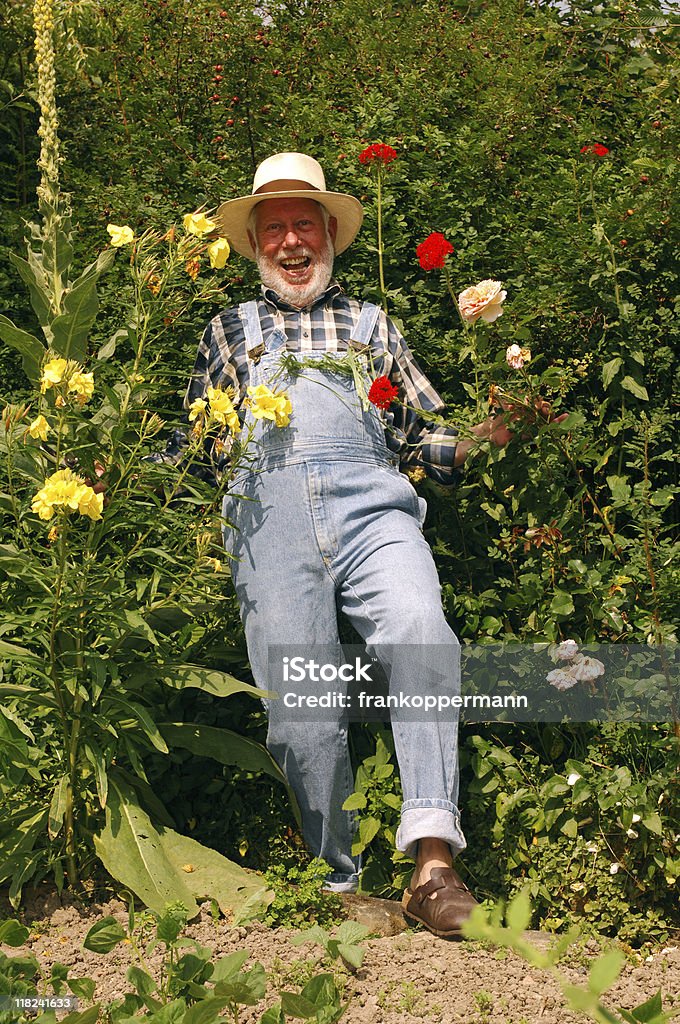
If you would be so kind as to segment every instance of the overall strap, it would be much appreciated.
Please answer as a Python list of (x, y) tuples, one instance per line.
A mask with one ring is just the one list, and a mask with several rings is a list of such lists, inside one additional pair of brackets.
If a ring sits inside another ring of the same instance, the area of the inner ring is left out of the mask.
[(239, 305), (238, 309), (244, 332), (246, 348), (248, 359), (256, 363), (264, 351), (264, 342), (259, 314), (258, 302), (254, 300)]
[(384, 353), (384, 344), (379, 334), (374, 338), (375, 327), (381, 312), (381, 307), (373, 303), (365, 302), (362, 307), (359, 318), (349, 343), (349, 347), (360, 353), (367, 352), (370, 348), (373, 359), (377, 361)]
[(360, 350), (369, 346), (378, 317), (380, 313), (380, 307), (373, 303), (365, 302), (362, 307), (358, 322), (352, 332), (350, 343), (352, 347)]

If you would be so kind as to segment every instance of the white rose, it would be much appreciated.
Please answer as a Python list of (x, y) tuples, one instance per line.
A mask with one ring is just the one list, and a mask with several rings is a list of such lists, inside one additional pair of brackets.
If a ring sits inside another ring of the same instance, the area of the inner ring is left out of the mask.
[(556, 669), (547, 674), (546, 680), (558, 690), (563, 691), (567, 690), (575, 686), (578, 681), (570, 672), (562, 669)]
[(592, 681), (605, 673), (605, 665), (598, 660), (581, 654), (578, 654), (573, 661), (569, 670), (578, 681)]
[(508, 293), (502, 289), (501, 282), (493, 280), (483, 280), (476, 285), (468, 288), (461, 292), (458, 299), (459, 307), (461, 315), (466, 322), (474, 323), (481, 317), (486, 323), (493, 323), (502, 313), (502, 304)]
[(569, 786), (573, 786), (576, 782), (582, 778), (579, 773), (573, 772), (567, 778), (567, 782)]
[(560, 643), (555, 650), (555, 655), (559, 660), (570, 661), (575, 657), (578, 652), (578, 644), (571, 638)]

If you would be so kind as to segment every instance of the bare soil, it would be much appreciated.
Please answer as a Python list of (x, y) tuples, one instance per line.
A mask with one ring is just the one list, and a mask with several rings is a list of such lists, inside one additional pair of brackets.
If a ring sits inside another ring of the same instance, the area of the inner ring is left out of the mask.
[[(367, 940), (363, 967), (353, 975), (340, 969), (344, 1000), (350, 1004), (342, 1020), (348, 1024), (411, 1024), (420, 1020), (447, 1024), (570, 1024), (585, 1020), (566, 1010), (561, 992), (551, 977), (530, 967), (514, 954), (472, 943), (438, 939), (426, 932), (408, 931)], [(83, 906), (53, 894), (39, 896), (28, 902), (21, 917), (32, 930), (25, 947), (2, 950), (10, 955), (34, 954), (48, 974), (54, 961), (69, 965), (71, 977), (90, 977), (96, 981), (95, 1000), (103, 1004), (124, 994), (129, 988), (124, 975), (134, 956), (129, 945), (121, 944), (107, 955), (98, 955), (81, 948), (88, 929), (101, 916), (112, 915), (127, 923), (127, 908), (119, 901)], [(280, 988), (296, 991), (314, 969), (324, 969), (321, 949), (309, 943), (297, 948), (290, 943), (292, 932), (255, 923), (233, 928), (224, 920), (214, 920), (207, 903), (188, 928), (188, 935), (214, 950), (217, 957), (244, 947), (252, 953), (246, 968), (259, 959)], [(605, 996), (607, 1006), (631, 1009), (662, 989), (665, 1009), (680, 1005), (680, 944), (677, 940), (660, 949), (633, 954), (616, 985)], [(590, 963), (599, 951), (597, 943), (590, 941), (569, 956), (563, 969), (574, 984), (584, 984)], [(243, 1024), (253, 1024), (275, 999), (274, 985), (270, 985), (266, 1002), (242, 1013)], [(5, 900), (0, 898), (0, 919), (15, 915)], [(153, 970), (160, 964), (160, 953), (148, 957)], [(548, 942), (550, 937), (532, 933), (535, 942)]]

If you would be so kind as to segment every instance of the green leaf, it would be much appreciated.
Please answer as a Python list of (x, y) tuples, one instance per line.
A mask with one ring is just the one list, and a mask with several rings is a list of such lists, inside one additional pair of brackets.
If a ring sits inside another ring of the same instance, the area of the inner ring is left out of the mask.
[(84, 948), (97, 953), (108, 953), (120, 942), (125, 938), (127, 933), (121, 924), (113, 917), (109, 916), (98, 921), (90, 928), (83, 942)]
[(96, 262), (88, 266), (70, 288), (64, 292), (62, 303), (63, 312), (50, 323), (53, 335), (52, 348), (62, 356), (83, 363), (87, 357), (87, 341), (98, 311), (97, 282), (102, 272), (110, 267), (115, 257), (115, 251), (108, 249), (102, 252)]
[(651, 814), (647, 815), (643, 818), (641, 823), (651, 832), (659, 836), (663, 835), (663, 828), (660, 816), (657, 812), (652, 812)]
[(299, 994), (284, 991), (281, 994), (281, 1003), (284, 1014), (290, 1016), (303, 1019), (308, 1019), (316, 1016), (316, 1005)]
[(361, 947), (356, 945), (350, 945), (343, 943), (338, 943), (338, 951), (343, 960), (349, 964), (355, 969), (359, 969), (363, 962), (365, 950)]
[(186, 882), (188, 874), (180, 875), (168, 857), (162, 845), (160, 836), (145, 813), (138, 805), (134, 791), (119, 781), (110, 779), (105, 825), (100, 834), (94, 838), (96, 852), (111, 875), (138, 896), (150, 909), (161, 915), (167, 903), (178, 901), (186, 906), (190, 918), (196, 915), (198, 907)]
[(576, 838), (578, 831), (578, 826), (575, 818), (569, 818), (559, 827), (562, 833), (570, 838)]
[(622, 358), (617, 357), (603, 364), (602, 372), (602, 376), (604, 387), (608, 389), (623, 363)]
[(621, 387), (628, 391), (643, 401), (648, 401), (649, 399), (648, 393), (645, 387), (637, 382), (633, 377), (626, 375), (621, 382)]
[(625, 503), (629, 501), (631, 494), (631, 488), (626, 478), (615, 475), (606, 476), (607, 483), (610, 489), (613, 498), (615, 502), (620, 502)]
[(259, 1024), (286, 1024), (285, 1015), (283, 1011), (281, 1001), (266, 1010), (260, 1018)]
[(93, 999), (96, 988), (96, 984), (94, 980), (87, 977), (79, 978), (67, 979), (68, 986), (72, 993), (79, 998), (89, 1001)]
[(531, 918), (531, 904), (528, 889), (525, 888), (516, 895), (509, 904), (506, 911), (506, 921), (507, 927), (517, 934), (523, 933), (529, 926)]
[(344, 944), (356, 944), (366, 938), (370, 933), (370, 929), (356, 921), (349, 920), (342, 923), (339, 927), (335, 935), (335, 939)]
[(159, 723), (158, 729), (169, 746), (184, 748), (199, 756), (212, 758), (225, 765), (236, 765), (249, 771), (264, 772), (275, 778), (287, 787), (286, 777), (265, 747), (249, 738), (227, 729), (187, 723)]
[(41, 263), (34, 252), (29, 251), (29, 262), (15, 253), (10, 253), (9, 257), (11, 262), (17, 269), (24, 283), (28, 286), (32, 305), (41, 326), (50, 341), (51, 335), (49, 324), (53, 314), (50, 298), (50, 292), (44, 270)]
[(64, 816), (65, 815), (70, 784), (68, 775), (63, 775), (55, 786), (49, 810), (48, 823), (48, 833), (53, 840), (56, 837), (62, 828)]
[(105, 826), (99, 837), (95, 837), (96, 850), (110, 874), (129, 888), (151, 909), (162, 915), (167, 903), (178, 901), (184, 904), (191, 919), (198, 911), (196, 899), (215, 899), (225, 914), (237, 914), (248, 902), (251, 918), (261, 914), (274, 898), (255, 873), (247, 871), (216, 852), (188, 837), (182, 836), (170, 829), (156, 830), (148, 817), (137, 803), (134, 791), (117, 779), (110, 779)]
[(625, 956), (620, 950), (612, 949), (596, 960), (591, 967), (588, 978), (588, 989), (598, 996), (611, 987), (618, 978), (625, 960)]
[(238, 950), (221, 958), (214, 963), (214, 969), (210, 980), (214, 983), (233, 979), (239, 972), (249, 957), (249, 950)]
[(17, 327), (5, 315), (0, 315), (0, 338), (7, 344), (18, 351), (21, 355), (23, 368), (26, 375), (32, 383), (36, 384), (40, 381), (42, 363), (46, 350), (42, 343), (33, 335)]
[(573, 600), (570, 594), (556, 588), (555, 593), (550, 605), (550, 610), (553, 615), (567, 616), (573, 614), (574, 610), (574, 605)]
[(29, 929), (24, 926), (17, 919), (8, 919), (0, 923), (0, 944), (16, 947), (23, 945), (30, 933)]
[(238, 692), (245, 692), (257, 697), (276, 697), (274, 693), (260, 689), (237, 679), (228, 673), (198, 666), (183, 664), (168, 664), (150, 667), (147, 665), (130, 679), (131, 684), (142, 683), (148, 680), (151, 675), (174, 689), (197, 688), (220, 697), (225, 697)]
[(343, 802), (342, 807), (343, 810), (356, 810), (365, 808), (367, 804), (367, 799), (365, 794), (360, 792), (353, 793)]
[(227, 1005), (227, 1000), (216, 997), (207, 997), (195, 1003), (193, 1006), (189, 1007), (183, 1019), (182, 1024), (211, 1024), (219, 1020), (225, 1020), (220, 1015), (221, 1010)]
[(648, 1024), (655, 1021), (663, 1012), (661, 990), (649, 999), (635, 1008), (630, 1016), (630, 1020), (635, 1024)]
[(85, 1011), (73, 1012), (62, 1018), (59, 1024), (97, 1024), (100, 1012), (100, 1005), (95, 1003), (92, 1007), (88, 1007)]

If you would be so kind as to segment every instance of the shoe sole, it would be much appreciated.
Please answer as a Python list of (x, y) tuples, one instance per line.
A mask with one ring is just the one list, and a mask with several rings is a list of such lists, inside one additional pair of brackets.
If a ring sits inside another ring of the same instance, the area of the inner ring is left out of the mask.
[(412, 896), (412, 892), (407, 889), (402, 898), (402, 909), (405, 918), (416, 922), (422, 925), (431, 933), (437, 937), (450, 938), (455, 937), (462, 938), (462, 933), (459, 929), (447, 930), (437, 929), (426, 921), (406, 909), (409, 902)]

